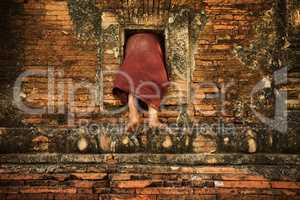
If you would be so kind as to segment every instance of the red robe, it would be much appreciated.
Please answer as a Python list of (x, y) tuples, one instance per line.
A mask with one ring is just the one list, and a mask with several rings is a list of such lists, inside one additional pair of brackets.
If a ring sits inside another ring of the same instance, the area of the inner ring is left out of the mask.
[(117, 96), (121, 100), (123, 104), (127, 104), (128, 100), (128, 94), (131, 93), (132, 94), (145, 105), (150, 105), (155, 108), (159, 109), (162, 97), (164, 96), (168, 83), (168, 79), (164, 63), (164, 57), (162, 49), (159, 40), (155, 34), (149, 33), (138, 33), (131, 36), (128, 40), (126, 46), (125, 54), (125, 58), (116, 76), (114, 81), (113, 94)]

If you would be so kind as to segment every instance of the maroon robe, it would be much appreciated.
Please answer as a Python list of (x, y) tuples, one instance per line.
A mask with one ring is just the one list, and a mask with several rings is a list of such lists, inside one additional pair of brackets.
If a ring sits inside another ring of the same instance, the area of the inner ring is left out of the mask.
[(165, 94), (168, 82), (168, 79), (164, 63), (164, 58), (162, 49), (158, 39), (155, 34), (149, 33), (138, 33), (131, 36), (128, 40), (126, 46), (125, 54), (125, 58), (115, 78), (114, 83), (113, 94), (117, 96), (121, 100), (123, 104), (127, 104), (128, 100), (128, 94), (130, 93), (143, 103), (150, 105), (156, 109), (159, 109), (162, 98)]

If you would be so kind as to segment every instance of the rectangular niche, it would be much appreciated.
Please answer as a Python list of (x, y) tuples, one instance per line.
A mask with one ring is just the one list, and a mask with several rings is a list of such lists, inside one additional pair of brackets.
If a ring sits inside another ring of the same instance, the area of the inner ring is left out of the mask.
[(179, 111), (180, 105), (187, 104), (190, 93), (190, 76), (191, 62), (190, 49), (188, 21), (181, 20), (179, 26), (177, 21), (178, 17), (174, 17), (170, 20), (164, 20), (166, 23), (160, 25), (138, 24), (134, 24), (120, 23), (116, 14), (112, 13), (102, 13), (102, 33), (103, 41), (102, 45), (103, 59), (101, 65), (104, 76), (100, 76), (99, 86), (103, 89), (102, 98), (100, 98), (100, 105), (108, 105), (119, 106), (120, 102), (112, 94), (112, 86), (114, 77), (106, 74), (106, 70), (118, 70), (123, 61), (126, 42), (130, 35), (140, 32), (151, 32), (156, 34), (161, 40), (161, 44), (165, 55), (165, 64), (169, 79), (172, 83), (167, 94), (168, 98), (162, 102), (166, 107), (161, 111), (163, 112), (168, 110), (173, 111)]

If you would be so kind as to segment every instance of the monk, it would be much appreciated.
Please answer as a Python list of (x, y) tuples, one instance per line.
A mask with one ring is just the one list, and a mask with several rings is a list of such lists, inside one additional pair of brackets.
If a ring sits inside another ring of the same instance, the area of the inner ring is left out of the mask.
[(160, 122), (158, 116), (158, 110), (159, 110), (161, 101), (166, 91), (168, 83), (168, 78), (164, 62), (164, 55), (158, 37), (153, 33), (148, 33), (137, 33), (129, 37), (125, 50), (125, 58), (116, 76), (114, 81), (113, 94), (119, 98), (124, 105), (128, 103), (129, 111), (129, 120), (127, 128), (131, 130), (139, 125), (140, 121), (139, 111), (142, 107), (148, 110), (149, 118), (149, 126), (153, 128), (162, 128), (166, 126)]

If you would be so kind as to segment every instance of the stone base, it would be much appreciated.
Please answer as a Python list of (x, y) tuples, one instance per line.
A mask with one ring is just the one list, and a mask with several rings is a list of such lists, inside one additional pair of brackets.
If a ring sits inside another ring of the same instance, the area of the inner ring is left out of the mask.
[(93, 199), (97, 200), (118, 199), (130, 199), (134, 200), (141, 199), (207, 199), (211, 200), (228, 199), (299, 199), (300, 191), (300, 155), (292, 155), (256, 154), (251, 155), (241, 154), (196, 154), (184, 154), (180, 155), (160, 154), (105, 154), (101, 155), (55, 154), (2, 154), (0, 158), (1, 165), (0, 170), (0, 199), (31, 199), (73, 199)]
[(0, 153), (73, 153), (92, 154), (115, 153), (170, 153), (174, 154), (195, 153), (289, 153), (293, 154), (300, 153), (300, 135), (292, 133), (270, 133), (267, 129), (256, 127), (254, 131), (248, 127), (236, 126), (234, 130), (230, 129), (220, 132), (217, 129), (213, 130), (202, 129), (198, 127), (188, 128), (183, 129), (178, 127), (163, 129), (152, 129), (148, 127), (141, 127), (133, 133), (129, 133), (125, 131), (124, 126), (110, 125), (101, 124), (102, 126), (82, 128), (44, 128), (40, 127), (34, 128), (0, 128)]

